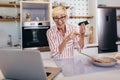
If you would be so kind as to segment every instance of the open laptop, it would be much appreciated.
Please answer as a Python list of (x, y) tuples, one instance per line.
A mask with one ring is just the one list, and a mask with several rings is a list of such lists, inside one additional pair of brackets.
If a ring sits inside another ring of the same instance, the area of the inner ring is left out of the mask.
[[(40, 52), (36, 51), (30, 51), (32, 50), (28, 51), (24, 50), (22, 51), (18, 50), (20, 51), (16, 50), (0, 50), (0, 69), (2, 72), (2, 73), (6, 79), (19, 80), (52, 80), (57, 74), (60, 70), (60, 68), (46, 67), (44, 69), (41, 57)], [(53, 71), (51, 70), (55, 71), (53, 73), (48, 71)], [(47, 71), (47, 75), (46, 73)]]

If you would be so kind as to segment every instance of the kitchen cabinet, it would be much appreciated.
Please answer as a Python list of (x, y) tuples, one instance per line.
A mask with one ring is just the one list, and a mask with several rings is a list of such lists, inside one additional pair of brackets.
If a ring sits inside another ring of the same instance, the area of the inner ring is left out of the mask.
[[(12, 27), (10, 30), (9, 27), (10, 27), (9, 25), (8, 28), (7, 28), (5, 27), (7, 26), (4, 26), (1, 30), (5, 28), (4, 27), (6, 28), (5, 30), (5, 31), (3, 30), (0, 35), (5, 36), (5, 39), (3, 37), (3, 40), (0, 40), (0, 43), (4, 41), (3, 45), (2, 43), (0, 45), (0, 47), (5, 48), (7, 49), (8, 45), (7, 46), (8, 35), (12, 35), (12, 41), (13, 45), (17, 45), (16, 44), (18, 45), (19, 42), (20, 48), (22, 48), (22, 26), (24, 25), (21, 25), (25, 22), (45, 22), (49, 23), (50, 22), (49, 17), (50, 17), (49, 14), (49, 1), (47, 0), (43, 1), (44, 0), (40, 1), (21, 1), (18, 3), (8, 3), (10, 2), (2, 3), (1, 1), (0, 6), (1, 7), (4, 9), (4, 7), (8, 9), (14, 8), (12, 9), (16, 11), (13, 11), (13, 13), (17, 14), (17, 12), (20, 8), (20, 12), (19, 10), (20, 14), (18, 19), (16, 14), (16, 16), (16, 18), (4, 18), (0, 19), (0, 22), (6, 22), (5, 24), (6, 25), (10, 23), (10, 25), (12, 25)], [(30, 13), (31, 20), (30, 21), (26, 21), (26, 13)], [(9, 30), (7, 34), (6, 32), (6, 36), (4, 33), (6, 30), (7, 29), (8, 29), (9, 29)], [(4, 24), (5, 23), (3, 23), (0, 25)], [(13, 47), (15, 46), (11, 46)]]
[[(1, 2), (0, 4), (0, 8), (4, 8), (0, 10), (5, 10), (4, 11), (4, 12), (9, 12), (7, 13), (4, 15), (11, 15), (15, 17), (11, 17), (7, 18), (9, 17), (5, 18), (3, 16), (0, 20), (1, 23), (0, 24), (1, 26), (0, 25), (0, 30), (3, 30), (0, 33), (0, 37), (1, 35), (6, 38), (3, 38), (3, 41), (1, 38), (0, 42), (1, 42), (0, 46), (2, 49), (5, 48), (7, 49), (9, 47), (8, 44), (8, 35), (11, 35), (12, 36), (12, 40), (13, 46), (10, 48), (12, 49), (12, 47), (17, 47), (15, 46), (19, 47), (21, 50), (23, 46), (22, 43), (22, 28), (24, 24), (24, 23), (28, 22), (32, 22), (35, 23), (33, 22), (42, 23), (38, 25), (41, 25), (43, 23), (48, 23), (49, 25), (50, 21), (50, 16), (49, 12), (50, 14), (49, 9), (50, 5), (49, 0), (38, 0), (40, 1), (36, 0), (28, 1), (29, 0), (25, 1), (21, 0), (20, 2), (16, 1), (17, 2), (13, 1), (15, 2)], [(29, 17), (25, 16), (27, 15), (31, 15)], [(14, 13), (13, 14), (9, 14), (10, 11), (10, 13)], [(0, 14), (2, 15), (2, 11), (1, 12)], [(46, 50), (43, 50), (43, 47), (42, 50), (44, 51)], [(1, 27), (2, 25), (4, 27)], [(11, 25), (12, 27), (12, 28), (10, 27)], [(9, 31), (6, 30), (9, 29)], [(19, 11), (19, 15), (18, 13)], [(5, 11), (6, 10), (8, 11)], [(6, 32), (8, 33), (5, 33)]]
[(45, 51), (45, 48), (47, 52), (48, 50), (48, 43), (46, 35), (46, 31), (50, 28), (50, 5), (49, 1), (22, 1), (21, 4), (21, 8), (20, 6), (21, 12), (21, 19), (22, 27), (21, 25), (22, 29), (22, 47), (23, 49), (28, 48), (36, 48), (40, 50), (41, 51)]

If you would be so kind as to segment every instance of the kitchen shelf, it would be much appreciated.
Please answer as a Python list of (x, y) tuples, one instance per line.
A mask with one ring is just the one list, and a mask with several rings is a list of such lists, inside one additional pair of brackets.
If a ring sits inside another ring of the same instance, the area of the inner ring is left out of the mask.
[[(68, 6), (63, 6), (67, 9), (70, 7)], [(52, 6), (52, 8), (58, 7), (56, 6)]]
[(40, 20), (42, 21), (38, 21), (34, 20), (35, 21), (22, 21), (25, 22), (51, 22), (48, 20), (44, 21)]
[(48, 8), (49, 4), (48, 2), (39, 2), (41, 3), (36, 2), (32, 1), (34, 2), (30, 1), (32, 2), (25, 2), (27, 1), (23, 2), (23, 9), (41, 9), (39, 8), (43, 9)]
[(7, 18), (9, 19), (5, 18), (4, 19), (0, 19), (0, 22), (9, 22), (16, 21), (20, 21), (20, 19), (18, 18)]
[(98, 8), (111, 8), (120, 9), (120, 6), (98, 6)]
[(86, 43), (85, 48), (94, 48), (98, 47), (98, 44), (96, 43), (92, 43), (94, 44), (87, 44)]
[(41, 52), (45, 52), (48, 51), (49, 53), (50, 49), (49, 47), (41, 47), (37, 49)]
[(16, 3), (0, 3), (0, 7), (20, 7), (20, 4)]
[(86, 18), (89, 19), (94, 17), (92, 16), (71, 16), (68, 18)]
[(23, 1), (23, 4), (49, 4), (49, 2), (39, 1)]

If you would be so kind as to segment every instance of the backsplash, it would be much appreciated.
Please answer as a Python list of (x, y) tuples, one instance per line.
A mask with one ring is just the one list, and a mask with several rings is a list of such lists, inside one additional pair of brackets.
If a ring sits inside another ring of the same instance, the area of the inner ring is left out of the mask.
[[(52, 6), (57, 5), (68, 6), (67, 12), (68, 16), (89, 16), (90, 15), (89, 12), (89, 0), (66, 0), (68, 1), (64, 0), (59, 1), (57, 0), (51, 0)], [(68, 23), (74, 26), (75, 26), (76, 31), (79, 32), (79, 27), (78, 23), (86, 20), (92, 21), (90, 19), (84, 18), (69, 18), (68, 21)], [(90, 27), (93, 26), (89, 24), (87, 25), (86, 26), (86, 35), (89, 34)], [(85, 43), (88, 44), (89, 42), (89, 37), (85, 37)], [(54, 24), (53, 19), (51, 25), (52, 27)]]
[[(68, 10), (68, 15), (71, 16), (71, 11), (74, 16), (81, 16), (79, 15), (85, 16), (89, 15), (89, 0), (67, 0), (69, 1), (62, 0), (60, 1), (56, 0), (52, 0), (51, 3), (54, 4), (52, 3), (57, 3), (58, 5), (63, 4), (63, 6), (67, 6), (70, 7), (66, 10)], [(78, 27), (78, 23), (87, 19), (79, 18), (81, 19), (69, 19), (68, 23), (69, 23), (77, 27)], [(54, 24), (53, 22), (52, 24)]]
[(9, 38), (8, 35), (11, 35), (11, 37), (13, 45), (18, 44), (20, 41), (20, 36), (19, 38), (20, 34), (19, 28), (20, 26), (18, 22), (0, 22), (0, 38), (1, 36), (0, 43), (0, 47), (8, 47), (8, 42)]

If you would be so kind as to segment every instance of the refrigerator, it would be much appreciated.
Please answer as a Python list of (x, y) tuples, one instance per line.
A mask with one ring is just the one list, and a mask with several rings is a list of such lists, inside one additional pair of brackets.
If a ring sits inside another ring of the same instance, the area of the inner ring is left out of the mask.
[(102, 53), (113, 52), (117, 52), (117, 47), (116, 43), (117, 39), (117, 29), (116, 14), (116, 9), (108, 8), (98, 8), (97, 11), (97, 15), (98, 23), (97, 21), (98, 31), (98, 53)]

